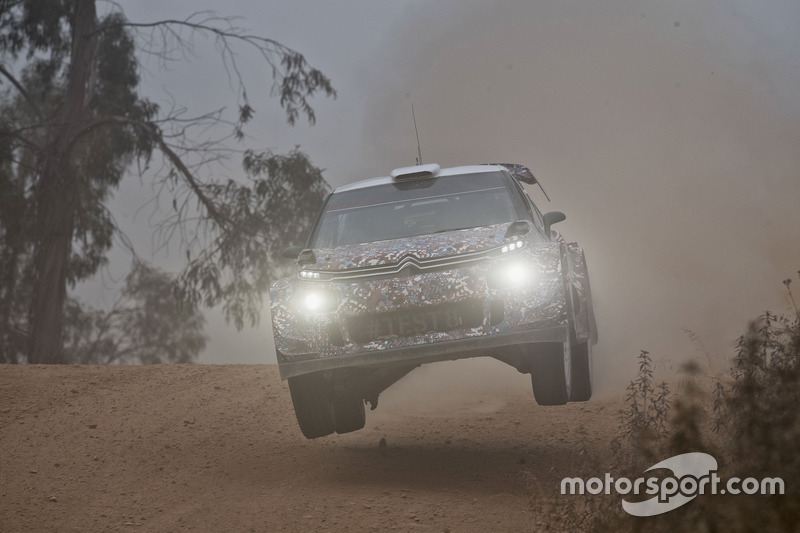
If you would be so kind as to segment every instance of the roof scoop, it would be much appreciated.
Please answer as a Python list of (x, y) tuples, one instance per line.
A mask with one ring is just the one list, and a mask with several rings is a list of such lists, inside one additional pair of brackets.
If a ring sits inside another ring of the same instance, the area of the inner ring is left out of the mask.
[(400, 181), (435, 177), (440, 170), (440, 166), (437, 164), (426, 164), (407, 167), (403, 167), (392, 170), (390, 174), (391, 178), (396, 181)]

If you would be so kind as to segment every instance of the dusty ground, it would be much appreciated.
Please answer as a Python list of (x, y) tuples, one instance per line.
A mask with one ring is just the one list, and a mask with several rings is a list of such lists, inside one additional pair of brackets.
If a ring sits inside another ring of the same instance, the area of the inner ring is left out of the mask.
[(526, 377), (500, 364), (471, 362), (437, 364), (416, 371), (382, 395), (379, 409), (368, 413), (367, 427), (360, 432), (307, 441), (297, 428), (286, 383), (279, 380), (276, 366), (222, 366), (188, 365), (136, 367), (34, 366), (0, 366), (0, 531), (254, 531), (297, 530), (520, 531), (541, 528), (543, 519), (532, 502), (531, 483), (555, 491), (562, 476), (577, 475), (573, 466), (582, 446), (606, 451), (615, 426), (616, 402), (608, 400), (546, 408), (535, 405)]

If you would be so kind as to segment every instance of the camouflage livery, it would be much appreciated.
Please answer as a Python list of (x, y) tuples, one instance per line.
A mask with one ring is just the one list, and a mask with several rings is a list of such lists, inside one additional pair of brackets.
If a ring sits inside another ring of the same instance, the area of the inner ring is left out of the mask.
[[(509, 254), (499, 255), (509, 223), (440, 234), (315, 250), (316, 263), (306, 269), (333, 274), (349, 274), (348, 279), (306, 280), (295, 277), (278, 280), (271, 287), (271, 308), (275, 341), (280, 363), (320, 359), (340, 358), (362, 353), (377, 352), (501, 334), (516, 331), (535, 330), (556, 326), (566, 327), (568, 320), (562, 269), (567, 249), (574, 252), (575, 264), (582, 265), (582, 251), (559, 242), (543, 242), (536, 232), (532, 231), (522, 238), (526, 246)], [(460, 302), (474, 302), (482, 311), (483, 319), (479, 325), (446, 331), (431, 331), (410, 336), (391, 335), (362, 342), (353, 339), (348, 328), (349, 318), (414, 309), (424, 313), (426, 308)], [(521, 289), (492, 289), (487, 282), (489, 269), (496, 263), (522, 258), (537, 266), (539, 275), (536, 283)], [(334, 294), (338, 303), (331, 312), (309, 315), (296, 304), (307, 287), (327, 290)], [(377, 276), (377, 280), (367, 278), (372, 269), (397, 265), (410, 257), (414, 265), (432, 259), (453, 259), (452, 268), (425, 273), (414, 267), (393, 276)], [(502, 320), (492, 323), (491, 308), (502, 306)], [(576, 274), (570, 283), (582, 291), (582, 274)], [(282, 365), (283, 377), (292, 375), (290, 367)], [(581, 335), (588, 336), (588, 323), (584, 319)], [(458, 264), (467, 255), (468, 262)]]

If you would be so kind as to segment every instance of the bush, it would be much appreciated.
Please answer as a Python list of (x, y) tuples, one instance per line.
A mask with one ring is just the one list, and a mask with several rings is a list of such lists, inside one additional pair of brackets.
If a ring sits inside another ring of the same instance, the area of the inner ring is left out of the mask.
[[(638, 372), (626, 390), (616, 438), (612, 441), (610, 473), (631, 479), (640, 478), (648, 467), (675, 455), (691, 452), (705, 452), (717, 458), (720, 479), (781, 477), (784, 481), (785, 495), (700, 495), (686, 505), (664, 514), (645, 518), (629, 516), (621, 510), (620, 495), (597, 495), (579, 499), (566, 497), (553, 506), (538, 500), (536, 504), (552, 530), (632, 531), (663, 532), (679, 530), (701, 532), (800, 531), (800, 354), (800, 317), (791, 292), (791, 280), (785, 280), (789, 298), (794, 310), (794, 317), (766, 313), (750, 324), (746, 334), (739, 339), (729, 375), (704, 376), (697, 362), (686, 363), (681, 370), (682, 376), (675, 394), (665, 382), (655, 385), (653, 359), (646, 350), (638, 354)], [(575, 468), (594, 477), (607, 469), (597, 457), (590, 457)], [(629, 501), (637, 497), (625, 496)], [(652, 496), (639, 496), (643, 500)]]
[(692, 361), (682, 368), (683, 379), (673, 402), (666, 383), (653, 387), (652, 360), (647, 352), (640, 353), (637, 377), (629, 386), (625, 398), (625, 407), (620, 413), (620, 426), (614, 452), (623, 470), (635, 477), (656, 462), (681, 453), (704, 452), (712, 455), (718, 460), (720, 477), (756, 478), (781, 477), (785, 483), (785, 495), (701, 495), (684, 507), (652, 518), (624, 519), (617, 514), (601, 516), (594, 522), (594, 529), (666, 531), (800, 531), (800, 422), (800, 318), (791, 293), (791, 279), (785, 283), (794, 309), (794, 317), (766, 313), (750, 324), (747, 333), (739, 339), (729, 376), (715, 376), (710, 385), (702, 377), (700, 366)]

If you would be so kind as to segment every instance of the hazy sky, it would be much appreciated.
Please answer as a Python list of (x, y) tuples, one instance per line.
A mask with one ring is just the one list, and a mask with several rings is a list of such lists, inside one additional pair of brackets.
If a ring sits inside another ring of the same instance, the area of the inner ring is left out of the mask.
[[(481, 2), (473, 0), (424, 2), (321, 1), (121, 2), (130, 20), (143, 21), (184, 16), (201, 8), (243, 17), (241, 25), (297, 49), (330, 77), (339, 94), (337, 100), (316, 99), (317, 125), (287, 126), (276, 101), (268, 97), (268, 73), (257, 57), (243, 50), (240, 58), (257, 115), (249, 128), (248, 146), (284, 151), (300, 144), (333, 186), (387, 173), (394, 167), (413, 164), (416, 146), (409, 105), (415, 105), (424, 160), (445, 166), (500, 161), (527, 164), (545, 185), (553, 203), (532, 191), (542, 210), (564, 210), (568, 218), (557, 229), (586, 248), (601, 339), (595, 354), (600, 382), (628, 372), (630, 361), (642, 348), (674, 361), (700, 352), (684, 331), (692, 330), (713, 355), (731, 355), (734, 340), (751, 318), (766, 310), (786, 310), (782, 281), (800, 269), (800, 76), (800, 4), (793, 0), (762, 2), (731, 0), (652, 2), (631, 1), (591, 2), (566, 0)], [(163, 87), (195, 113), (227, 105), (233, 112), (236, 100), (211, 42), (198, 38), (196, 55), (164, 72), (150, 59), (142, 88), (149, 97), (167, 102)], [(201, 362), (274, 362), (267, 314), (258, 328), (238, 334), (209, 312), (211, 343)], [(144, 256), (152, 250), (148, 222), (152, 207), (137, 211), (154, 193), (131, 179), (119, 190), (112, 208)], [(156, 255), (155, 262), (176, 270), (183, 255), (174, 250)], [(83, 296), (94, 303), (105, 299), (100, 282), (81, 287)], [(124, 253), (116, 253), (111, 275), (123, 277), (127, 264)], [(229, 175), (240, 175), (238, 161), (229, 162)]]

